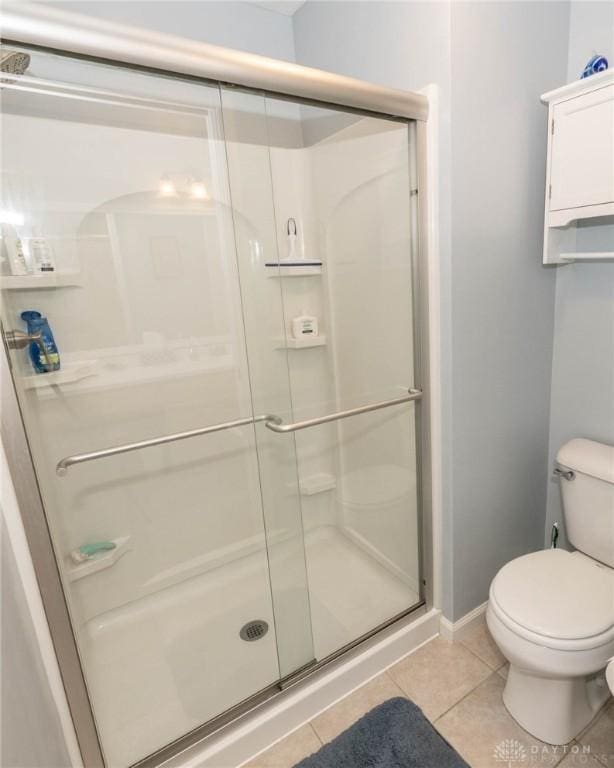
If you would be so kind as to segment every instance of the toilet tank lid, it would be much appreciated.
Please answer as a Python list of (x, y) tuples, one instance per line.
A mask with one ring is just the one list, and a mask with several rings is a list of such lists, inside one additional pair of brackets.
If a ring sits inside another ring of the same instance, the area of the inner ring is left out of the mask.
[(614, 484), (614, 446), (605, 444), (582, 438), (575, 438), (566, 443), (559, 449), (556, 459), (559, 464), (576, 471)]

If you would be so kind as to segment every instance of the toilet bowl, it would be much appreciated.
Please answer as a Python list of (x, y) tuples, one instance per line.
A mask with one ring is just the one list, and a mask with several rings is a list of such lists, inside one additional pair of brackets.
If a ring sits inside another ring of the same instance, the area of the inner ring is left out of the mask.
[(493, 638), (511, 664), (503, 699), (507, 709), (521, 726), (541, 740), (551, 744), (567, 744), (586, 726), (609, 697), (609, 691), (602, 671), (614, 653), (614, 570), (602, 566), (582, 554), (553, 549), (535, 553), (514, 560), (502, 569), (492, 583), (487, 614), (487, 623)]
[(502, 700), (513, 718), (527, 731), (544, 742), (557, 745), (569, 743), (587, 725), (610, 696), (604, 670), (614, 655), (614, 448), (584, 440), (573, 440), (560, 450), (557, 459), (564, 476), (562, 489), (567, 532), (572, 543), (581, 542), (583, 552), (554, 549), (528, 554), (511, 561), (498, 572), (490, 587), (487, 621), (492, 637), (511, 664)]

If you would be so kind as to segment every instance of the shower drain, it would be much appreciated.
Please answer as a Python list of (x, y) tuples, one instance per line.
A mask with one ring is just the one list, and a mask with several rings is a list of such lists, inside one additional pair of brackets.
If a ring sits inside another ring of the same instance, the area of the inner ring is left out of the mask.
[(254, 620), (247, 623), (241, 628), (240, 633), (241, 639), (250, 642), (257, 640), (265, 636), (268, 631), (268, 623), (263, 620)]

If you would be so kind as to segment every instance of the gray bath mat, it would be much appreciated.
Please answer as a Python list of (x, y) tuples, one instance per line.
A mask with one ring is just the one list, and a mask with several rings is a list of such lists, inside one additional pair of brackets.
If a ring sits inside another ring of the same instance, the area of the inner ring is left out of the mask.
[(467, 764), (431, 725), (416, 705), (404, 698), (393, 698), (376, 707), (331, 742), (299, 763), (294, 768), (470, 768)]

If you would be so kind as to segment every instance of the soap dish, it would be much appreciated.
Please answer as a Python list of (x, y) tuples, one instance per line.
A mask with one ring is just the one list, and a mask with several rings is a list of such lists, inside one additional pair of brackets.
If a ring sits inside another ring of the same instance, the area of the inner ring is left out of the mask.
[(66, 576), (69, 582), (73, 582), (92, 574), (108, 568), (114, 565), (129, 549), (128, 544), (131, 536), (125, 536), (112, 540), (115, 545), (115, 548), (101, 552), (78, 564), (75, 563), (69, 555), (65, 560)]

